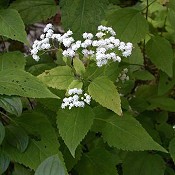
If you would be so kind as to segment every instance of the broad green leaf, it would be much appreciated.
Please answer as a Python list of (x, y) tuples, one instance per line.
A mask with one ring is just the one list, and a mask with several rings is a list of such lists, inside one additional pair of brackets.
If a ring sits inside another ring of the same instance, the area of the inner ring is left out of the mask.
[(76, 168), (79, 173), (79, 174), (84, 175), (118, 175), (116, 167), (116, 163), (113, 158), (112, 154), (106, 150), (101, 148), (96, 148), (98, 149), (93, 149), (93, 150), (87, 153), (84, 153), (81, 159), (77, 165)]
[(58, 155), (59, 154), (51, 156), (50, 157), (46, 159), (40, 164), (35, 173), (35, 175), (68, 175), (68, 174), (65, 167), (64, 162), (62, 162), (62, 161)]
[(93, 123), (94, 115), (90, 107), (86, 106), (88, 107), (82, 108), (72, 108), (70, 111), (69, 109), (59, 110), (57, 116), (57, 126), (59, 130), (59, 132), (64, 141), (67, 146), (73, 157), (75, 157), (75, 151), (77, 147), (85, 136), (91, 127), (91, 126)]
[(0, 121), (0, 144), (2, 144), (3, 139), (4, 141), (5, 133), (5, 129), (2, 123)]
[(16, 9), (20, 14), (25, 24), (32, 24), (38, 22), (45, 21), (53, 16), (55, 16), (58, 10), (58, 6), (57, 6), (55, 1), (53, 0), (21, 0), (17, 0), (12, 3), (11, 2), (10, 8)]
[(85, 71), (85, 67), (83, 63), (79, 58), (75, 57), (73, 60), (73, 64), (77, 74), (82, 75)]
[(0, 174), (3, 174), (7, 169), (10, 163), (10, 160), (8, 156), (1, 150), (0, 151)]
[(164, 38), (157, 36), (155, 37), (153, 37), (147, 42), (146, 47), (146, 52), (149, 58), (156, 66), (156, 67), (160, 69), (164, 72), (169, 76), (172, 77), (173, 73), (173, 51), (171, 46), (169, 42), (169, 41)]
[(27, 148), (29, 142), (29, 138), (26, 132), (21, 127), (9, 125), (6, 128), (6, 138), (5, 138), (9, 144), (13, 146), (19, 150), (20, 152), (24, 152)]
[[(174, 75), (173, 78), (168, 77), (168, 75), (163, 72), (160, 72), (160, 74), (158, 86), (158, 94), (159, 96), (163, 95), (169, 91), (174, 87), (175, 83), (175, 77)], [(175, 75), (175, 73), (173, 74)]]
[(149, 71), (145, 70), (140, 70), (133, 72), (133, 76), (138, 80), (153, 80), (155, 78)]
[(128, 41), (136, 43), (142, 40), (148, 32), (148, 23), (139, 10), (134, 9), (130, 8), (122, 8), (109, 15), (107, 19), (108, 21), (107, 25), (112, 26), (113, 28), (117, 33), (117, 37), (122, 40), (124, 41)]
[(14, 40), (17, 40), (26, 44), (28, 43), (27, 40), (27, 35), (25, 31), (25, 27), (23, 22), (19, 14), (16, 10), (12, 9), (7, 9), (3, 10), (0, 10), (0, 35), (7, 37)]
[(156, 97), (158, 98), (154, 97), (156, 98), (152, 98), (149, 100), (150, 106), (149, 105), (148, 109), (154, 109), (159, 108), (166, 111), (175, 112), (175, 100), (173, 98), (163, 97)]
[(14, 52), (10, 52), (2, 54), (0, 54), (0, 71), (7, 69), (14, 69), (12, 68), (20, 69), (24, 69), (26, 60), (23, 53), (16, 51)]
[(133, 151), (154, 150), (160, 150), (158, 151), (168, 152), (151, 138), (151, 137), (136, 119), (126, 114), (124, 116), (120, 117), (110, 111), (105, 110), (105, 109), (100, 108), (93, 112), (96, 113), (94, 126), (95, 130), (102, 132), (103, 137), (106, 142), (111, 146), (115, 147), (119, 149)]
[(170, 142), (169, 147), (169, 151), (172, 158), (175, 164), (175, 138), (173, 138)]
[(15, 120), (18, 125), (24, 128), (30, 137), (31, 138), (28, 146), (25, 152), (21, 153), (17, 149), (13, 147), (8, 144), (4, 143), (3, 148), (5, 152), (9, 155), (10, 159), (21, 164), (22, 164), (35, 170), (41, 163), (43, 161), (50, 156), (59, 153), (59, 145), (55, 131), (45, 115), (40, 113), (34, 112), (30, 112), (24, 114), (20, 117)]
[(6, 69), (8, 70), (0, 71), (0, 94), (4, 95), (17, 95), (25, 97), (38, 98), (58, 98), (58, 97), (50, 92), (43, 83), (38, 80), (37, 78), (26, 72), (21, 70), (11, 69)]
[(145, 152), (136, 152), (132, 153), (128, 153), (124, 161), (123, 166), (123, 175), (164, 175), (165, 167), (165, 163), (161, 156), (160, 155), (152, 154)]
[(75, 34), (76, 38), (81, 38), (81, 35), (85, 32), (95, 32), (97, 27), (101, 22), (105, 15), (105, 11), (107, 8), (108, 1), (106, 0), (72, 0), (61, 0), (60, 4), (62, 12), (62, 23), (64, 27), (66, 30), (71, 29)]
[(39, 79), (48, 86), (54, 88), (58, 89), (63, 90), (67, 89), (70, 84), (74, 79), (74, 76), (72, 71), (70, 67), (66, 66), (61, 66), (54, 68), (50, 70), (45, 71), (45, 72), (38, 76)]
[(89, 84), (88, 91), (92, 98), (103, 106), (109, 109), (110, 109), (119, 115), (122, 115), (121, 104), (121, 102), (120, 97), (116, 88), (112, 81), (111, 81), (106, 77), (99, 77), (95, 79)]
[(33, 175), (32, 170), (30, 170), (19, 164), (15, 163), (14, 166), (14, 170), (12, 175)]
[(1, 107), (8, 112), (17, 116), (20, 116), (22, 112), (22, 103), (20, 98), (19, 97), (9, 96), (0, 96), (0, 107)]

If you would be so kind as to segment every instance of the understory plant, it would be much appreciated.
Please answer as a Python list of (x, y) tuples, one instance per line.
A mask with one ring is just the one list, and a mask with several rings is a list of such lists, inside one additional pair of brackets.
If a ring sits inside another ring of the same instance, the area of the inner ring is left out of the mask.
[(1, 0), (0, 5), (0, 57), (0, 174), (5, 175), (116, 175), (175, 175), (175, 130), (175, 93), (174, 89), (175, 81), (174, 48), (175, 40), (175, 25), (174, 21), (175, 9), (175, 1), (147, 0), (136, 1), (110, 0), (55, 0)]

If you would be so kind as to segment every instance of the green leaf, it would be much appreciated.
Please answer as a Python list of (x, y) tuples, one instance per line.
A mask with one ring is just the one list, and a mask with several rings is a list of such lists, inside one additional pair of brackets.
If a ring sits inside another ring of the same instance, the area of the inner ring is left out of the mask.
[(64, 165), (64, 161), (63, 163), (62, 161), (58, 155), (59, 154), (51, 156), (50, 157), (46, 159), (40, 164), (35, 173), (35, 175), (68, 175), (68, 174)]
[(77, 165), (76, 168), (79, 173), (79, 174), (84, 175), (104, 175), (118, 175), (117, 170), (115, 166), (116, 166), (116, 164), (113, 158), (111, 152), (110, 154), (107, 150), (100, 148), (96, 148), (98, 149), (93, 149), (93, 150), (87, 153), (83, 154), (82, 158), (81, 159)]
[(146, 52), (149, 58), (155, 65), (169, 76), (172, 77), (173, 73), (173, 51), (171, 46), (169, 42), (169, 41), (164, 38), (157, 36), (155, 37), (153, 37), (147, 42), (146, 47)]
[(57, 126), (59, 130), (59, 132), (64, 141), (71, 153), (74, 158), (75, 156), (75, 151), (77, 147), (85, 136), (93, 123), (94, 115), (90, 107), (86, 106), (88, 107), (82, 108), (74, 108), (70, 110), (68, 109), (60, 110), (58, 111), (57, 120)]
[(83, 83), (81, 81), (77, 80), (73, 80), (70, 84), (68, 88), (68, 90), (71, 89), (75, 88), (82, 89)]
[(71, 68), (67, 66), (61, 66), (54, 68), (50, 70), (45, 71), (45, 72), (38, 76), (38, 78), (48, 86), (54, 88), (62, 90), (66, 90), (70, 84), (74, 79), (74, 76)]
[(24, 152), (25, 151), (27, 147), (29, 142), (29, 138), (26, 132), (21, 127), (9, 125), (6, 128), (6, 139), (8, 143), (16, 148), (21, 152)]
[(109, 109), (110, 109), (119, 115), (123, 114), (122, 113), (121, 106), (121, 102), (120, 97), (116, 88), (112, 81), (111, 81), (106, 77), (99, 77), (95, 79), (89, 84), (88, 91), (92, 98), (103, 106)]
[(100, 24), (105, 15), (105, 11), (107, 8), (108, 1), (106, 0), (73, 0), (75, 1), (69, 0), (61, 0), (60, 7), (61, 5), (62, 13), (62, 23), (63, 25), (65, 30), (71, 29), (75, 34), (77, 38), (80, 38), (83, 33), (86, 32), (92, 32), (96, 31), (97, 26)]
[(129, 8), (122, 8), (109, 15), (107, 19), (108, 21), (107, 25), (112, 26), (113, 28), (117, 33), (117, 37), (122, 40), (124, 41), (128, 41), (136, 43), (137, 42), (141, 41), (141, 39), (143, 39), (148, 32), (148, 23), (145, 18), (141, 15), (140, 11), (135, 9)]
[(19, 97), (7, 96), (0, 96), (0, 107), (1, 107), (8, 112), (17, 116), (20, 116), (22, 112), (22, 103), (20, 98)]
[(133, 153), (128, 153), (124, 161), (123, 166), (123, 175), (164, 175), (165, 167), (165, 163), (161, 156), (152, 154), (145, 152), (135, 152)]
[(84, 72), (85, 74), (85, 67), (83, 63), (79, 58), (75, 57), (73, 60), (73, 64), (77, 74), (82, 75)]
[(58, 98), (57, 96), (53, 94), (46, 88), (44, 84), (37, 79), (37, 78), (26, 72), (21, 70), (11, 69), (6, 69), (8, 70), (0, 71), (0, 94), (4, 95), (17, 95), (25, 97), (38, 98)]
[[(169, 91), (174, 87), (175, 83), (175, 77), (174, 75), (173, 78), (168, 77), (168, 75), (163, 72), (160, 72), (160, 74), (158, 86), (158, 94), (159, 96), (163, 95)], [(175, 75), (175, 73), (173, 74)]]
[(0, 144), (2, 144), (3, 139), (4, 141), (5, 133), (5, 129), (2, 123), (0, 121)]
[(168, 152), (151, 138), (151, 137), (136, 119), (126, 114), (124, 116), (120, 117), (110, 111), (100, 108), (93, 112), (96, 114), (94, 126), (96, 130), (102, 132), (103, 137), (106, 142), (111, 146), (113, 146), (119, 149), (133, 151), (154, 150), (158, 150), (164, 152)]
[(19, 14), (16, 10), (12, 9), (7, 9), (3, 10), (0, 10), (0, 35), (7, 37), (14, 40), (17, 40), (26, 44), (28, 43), (27, 40), (27, 35), (25, 31), (25, 27), (23, 22)]
[(38, 22), (45, 21), (53, 16), (55, 16), (58, 11), (58, 6), (57, 6), (55, 1), (53, 0), (21, 0), (17, 0), (12, 3), (11, 2), (10, 8), (16, 9), (20, 14), (25, 24), (32, 24)]
[(169, 147), (169, 151), (172, 158), (175, 164), (175, 138), (173, 138), (170, 142)]
[(166, 111), (175, 112), (175, 100), (171, 98), (165, 97), (156, 97), (158, 98), (154, 97), (156, 98), (152, 98), (149, 100), (150, 106), (149, 105), (148, 109), (154, 109), (159, 108)]
[(4, 144), (3, 147), (4, 151), (9, 155), (10, 159), (21, 164), (22, 164), (35, 170), (40, 164), (43, 161), (50, 156), (59, 153), (59, 145), (55, 131), (45, 115), (40, 113), (34, 112), (29, 112), (24, 114), (20, 117), (15, 120), (18, 125), (24, 128), (30, 137), (30, 142), (25, 152), (21, 153), (17, 149), (13, 147), (8, 144)]
[(7, 169), (10, 163), (10, 160), (8, 156), (1, 150), (0, 151), (0, 174), (3, 174)]
[(15, 69), (13, 68), (20, 69), (24, 69), (26, 61), (26, 60), (23, 53), (19, 52), (20, 51), (16, 51), (14, 52), (10, 52), (2, 54), (0, 54), (0, 71), (7, 69)]
[(149, 71), (145, 70), (140, 70), (133, 72), (133, 76), (138, 80), (153, 80), (155, 78)]

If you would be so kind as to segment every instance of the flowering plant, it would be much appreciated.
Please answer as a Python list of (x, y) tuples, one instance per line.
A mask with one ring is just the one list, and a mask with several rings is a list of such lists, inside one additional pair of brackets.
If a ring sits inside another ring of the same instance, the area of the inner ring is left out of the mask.
[[(113, 62), (121, 62), (122, 57), (127, 57), (131, 55), (133, 47), (132, 43), (128, 42), (128, 43), (123, 42), (116, 38), (115, 39), (116, 33), (111, 27), (102, 26), (98, 26), (98, 32), (94, 35), (91, 33), (83, 33), (82, 38), (83, 36), (83, 41), (77, 40), (77, 41), (72, 37), (73, 33), (70, 29), (65, 33), (63, 35), (59, 34), (54, 34), (53, 28), (52, 24), (47, 24), (44, 30), (44, 34), (40, 35), (40, 40), (35, 40), (31, 50), (32, 58), (39, 62), (40, 56), (38, 55), (40, 51), (50, 51), (59, 49), (63, 43), (64, 48), (65, 48), (62, 52), (63, 57), (72, 61), (72, 65), (70, 66), (74, 66), (75, 59), (79, 59), (79, 63), (83, 68), (84, 72), (77, 79), (77, 76), (73, 77), (78, 80), (80, 84), (84, 79), (84, 75), (89, 66), (95, 61), (97, 66), (97, 67), (101, 67), (105, 65), (109, 65)], [(76, 94), (72, 97), (64, 98), (61, 107), (62, 108), (69, 106), (69, 110), (73, 107), (84, 107), (86, 103), (90, 105), (91, 97), (85, 93), (86, 98), (82, 97), (80, 98), (84, 101), (79, 101), (78, 94), (82, 94), (82, 90), (75, 86), (73, 89), (69, 89), (68, 92), (69, 95)], [(115, 88), (116, 97), (114, 96), (116, 103), (114, 107), (110, 107), (110, 105), (103, 105), (106, 107), (115, 111), (119, 111), (115, 113), (121, 114), (120, 99), (118, 96), (117, 90)], [(100, 102), (97, 96), (91, 95), (99, 103), (103, 104), (106, 103), (100, 100)], [(45, 81), (45, 76), (41, 75), (43, 83)], [(124, 81), (124, 77), (120, 74), (119, 78)], [(114, 86), (111, 81), (112, 88), (114, 89)], [(125, 79), (127, 80), (129, 79), (128, 75)], [(75, 72), (76, 75), (80, 72)], [(116, 76), (116, 80), (118, 80), (117, 75)], [(77, 69), (79, 69), (78, 66), (77, 64)], [(110, 80), (105, 79), (109, 82)], [(81, 87), (84, 85), (82, 83)], [(92, 94), (90, 89), (90, 93)]]
[(153, 1), (143, 0), (137, 1), (125, 0), (82, 0), (0, 0), (0, 53), (0, 92), (0, 174), (17, 175), (122, 175), (175, 175), (175, 146), (174, 130), (175, 102), (175, 72), (174, 59), (175, 27), (174, 19), (175, 11), (174, 0), (164, 1)]

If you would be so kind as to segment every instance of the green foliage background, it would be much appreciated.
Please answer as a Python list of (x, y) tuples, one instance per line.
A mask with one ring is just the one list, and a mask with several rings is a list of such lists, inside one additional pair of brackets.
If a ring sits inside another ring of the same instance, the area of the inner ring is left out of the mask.
[[(137, 0), (133, 1), (127, 0), (69, 0), (0, 0), (0, 40), (3, 46), (3, 50), (0, 54), (0, 174), (6, 175), (102, 175), (175, 175), (175, 132), (174, 128), (175, 122), (175, 63), (174, 59), (175, 43), (175, 0)], [(61, 24), (65, 31), (71, 28), (76, 39), (80, 39), (83, 32), (90, 32), (95, 33), (98, 25), (111, 26), (117, 33), (117, 38), (126, 42), (132, 42), (134, 46), (133, 53), (129, 58), (123, 58), (121, 63), (114, 63), (98, 68), (93, 61), (87, 66), (78, 58), (74, 58), (72, 65), (61, 56), (59, 48), (56, 52), (43, 53), (39, 62), (33, 61), (31, 56), (24, 56), (24, 45), (30, 47), (27, 38), (31, 26), (37, 22), (50, 22), (57, 26), (59, 22), (56, 18), (61, 14)], [(75, 87), (82, 88), (91, 95), (93, 100), (90, 106), (83, 108), (67, 109), (63, 110), (60, 106), (67, 90)], [(115, 81), (122, 69), (128, 67), (130, 80), (124, 83)], [(9, 42), (9, 49), (5, 47), (5, 42)]]

